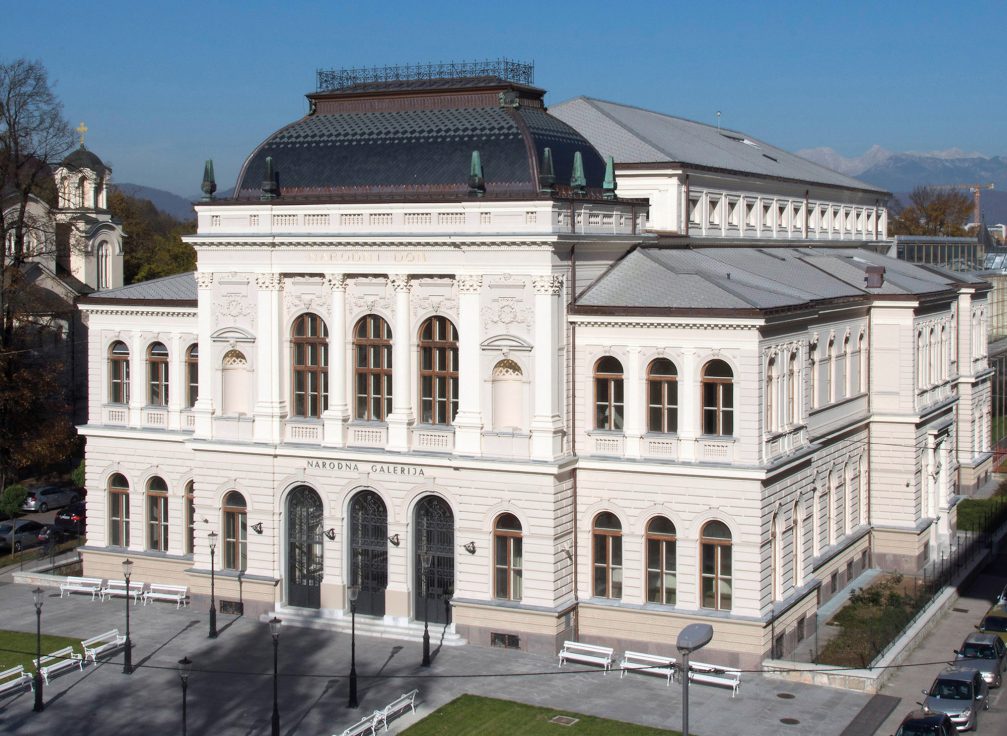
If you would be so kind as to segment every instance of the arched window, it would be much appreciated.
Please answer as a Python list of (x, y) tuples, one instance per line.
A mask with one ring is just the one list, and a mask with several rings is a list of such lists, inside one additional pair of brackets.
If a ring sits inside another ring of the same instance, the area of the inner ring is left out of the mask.
[(798, 399), (799, 393), (797, 389), (798, 373), (798, 353), (795, 351), (790, 354), (788, 362), (786, 382), (787, 380), (787, 397), (786, 418), (788, 426), (792, 426), (798, 423)]
[(933, 385), (937, 383), (939, 379), (939, 373), (937, 363), (937, 354), (938, 348), (936, 340), (936, 334), (935, 330), (932, 326), (929, 331), (927, 348), (928, 356), (928, 372), (927, 385)]
[(917, 337), (917, 348), (916, 352), (917, 368), (917, 387), (922, 389), (925, 385), (926, 379), (925, 367), (926, 363), (924, 344), (923, 330), (918, 330)]
[(782, 513), (778, 510), (773, 516), (771, 524), (771, 553), (770, 557), (772, 589), (772, 599), (775, 601), (781, 599), (782, 589)]
[(765, 417), (766, 431), (771, 432), (777, 429), (776, 414), (776, 394), (778, 381), (776, 376), (777, 364), (775, 356), (769, 359), (766, 367), (765, 380)]
[(622, 546), (621, 523), (617, 517), (610, 512), (602, 512), (595, 517), (593, 527), (593, 595), (599, 597), (619, 599), (622, 594)]
[(184, 491), (184, 515), (186, 527), (184, 553), (191, 556), (194, 552), (195, 517), (194, 494), (194, 482), (191, 480), (185, 484)]
[(821, 521), (822, 515), (821, 511), (822, 499), (822, 494), (819, 488), (815, 486), (812, 496), (812, 553), (813, 557), (818, 557), (820, 553), (822, 532), (821, 527)]
[(190, 345), (186, 352), (185, 357), (186, 391), (186, 408), (192, 408), (198, 400), (198, 344), (194, 344)]
[(148, 367), (148, 404), (152, 406), (168, 406), (168, 352), (163, 343), (155, 342), (149, 346), (147, 355)]
[(523, 373), (521, 368), (515, 361), (508, 359), (500, 360), (494, 367), (492, 374), (492, 424), (494, 430), (518, 430), (524, 427)]
[(842, 364), (841, 372), (842, 378), (841, 385), (843, 389), (843, 398), (850, 396), (852, 392), (851, 375), (852, 371), (850, 353), (850, 336), (846, 335), (843, 341)]
[(247, 505), (243, 496), (234, 490), (226, 494), (222, 510), (223, 516), (223, 568), (240, 571), (244, 571), (247, 566)]
[(803, 585), (803, 557), (804, 553), (803, 544), (804, 537), (803, 520), (803, 514), (799, 502), (795, 502), (792, 511), (792, 548), (793, 570), (793, 584), (795, 588)]
[(826, 380), (825, 393), (826, 403), (830, 403), (835, 401), (835, 373), (836, 369), (835, 350), (835, 343), (834, 339), (830, 339), (828, 343), (826, 359), (824, 367)]
[(123, 475), (116, 473), (109, 478), (109, 541), (111, 546), (129, 547), (130, 535), (129, 483)]
[(702, 378), (703, 434), (728, 436), (733, 434), (733, 372), (727, 363), (721, 360), (711, 360), (703, 369)]
[(867, 391), (868, 371), (868, 357), (865, 336), (862, 332), (858, 339), (858, 348), (860, 368), (859, 373), (859, 390), (862, 394)]
[(837, 486), (835, 472), (829, 472), (828, 479), (827, 510), (825, 518), (827, 524), (828, 544), (831, 545), (835, 544), (837, 535), (837, 526), (838, 520), (836, 510), (836, 496)]
[(72, 204), (73, 208), (83, 208), (85, 201), (85, 192), (86, 178), (82, 175), (77, 181)]
[(110, 284), (110, 249), (107, 241), (103, 241), (97, 246), (96, 253), (96, 277), (97, 290), (109, 289)]
[(733, 590), (732, 583), (733, 578), (732, 563), (732, 537), (729, 529), (722, 521), (711, 521), (704, 525), (701, 536), (701, 607), (719, 610), (731, 610)]
[(168, 487), (162, 478), (155, 476), (147, 484), (148, 549), (156, 551), (168, 551)]
[(673, 523), (665, 517), (659, 516), (652, 519), (648, 524), (646, 532), (647, 567), (647, 594), (649, 602), (671, 605), (676, 604), (677, 581), (676, 529)]
[(648, 431), (658, 433), (677, 433), (678, 401), (677, 369), (669, 359), (660, 358), (651, 362), (648, 371)]
[(421, 417), (423, 423), (432, 424), (451, 425), (457, 412), (458, 402), (458, 357), (457, 330), (451, 321), (443, 317), (433, 317), (425, 321), (421, 328), (419, 345), (420, 353)]
[(247, 360), (243, 353), (237, 350), (229, 350), (222, 358), (222, 401), (221, 412), (225, 415), (246, 415), (250, 413), (249, 387), (249, 373)]
[(328, 389), (328, 333), (326, 323), (317, 315), (309, 313), (299, 316), (294, 322), (291, 333), (292, 363), (292, 391), (293, 415), (297, 417), (311, 417), (318, 418), (327, 409)]
[(817, 374), (818, 369), (817, 360), (817, 355), (818, 343), (811, 343), (809, 346), (809, 365), (808, 380), (811, 405), (811, 409), (815, 409), (819, 406), (818, 388), (819, 384)]
[(109, 402), (116, 404), (129, 404), (130, 368), (129, 360), (130, 356), (128, 347), (122, 341), (116, 341), (110, 346), (109, 353)]
[(594, 373), (596, 414), (595, 421), (595, 428), (602, 430), (622, 430), (624, 415), (624, 394), (623, 369), (621, 364), (615, 357), (607, 356), (597, 360)]
[(359, 320), (354, 330), (353, 340), (355, 359), (355, 417), (361, 420), (384, 421), (392, 409), (392, 333), (386, 321), (379, 316), (371, 314)]
[(522, 527), (520, 522), (514, 514), (506, 513), (497, 518), (494, 529), (495, 569), (495, 579), (494, 583), (495, 597), (510, 600), (520, 600), (522, 596), (522, 578), (523, 562)]

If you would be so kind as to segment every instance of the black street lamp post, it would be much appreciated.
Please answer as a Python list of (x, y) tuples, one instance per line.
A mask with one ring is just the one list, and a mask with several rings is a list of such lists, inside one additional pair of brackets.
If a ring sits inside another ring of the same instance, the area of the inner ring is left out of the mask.
[(127, 593), (125, 597), (126, 613), (126, 636), (124, 648), (124, 655), (123, 674), (132, 674), (133, 672), (131, 653), (132, 644), (130, 630), (130, 580), (132, 568), (134, 563), (128, 558), (122, 561), (122, 566), (125, 582), (125, 588)]
[(209, 631), (208, 638), (217, 638), (218, 633), (216, 623), (215, 590), (215, 549), (218, 535), (215, 531), (211, 531), (208, 535), (211, 560), (211, 599), (209, 613)]
[(43, 691), (43, 679), (41, 675), (39, 664), (41, 659), (41, 611), (43, 603), (43, 590), (39, 587), (33, 590), (33, 597), (37, 620), (36, 649), (36, 670), (34, 676), (34, 712), (40, 712), (44, 710)]
[(183, 659), (178, 661), (178, 672), (182, 689), (182, 736), (186, 736), (187, 732), (187, 691), (188, 681), (191, 673), (192, 663), (186, 655)]
[(349, 689), (348, 708), (357, 708), (359, 704), (357, 690), (357, 675), (355, 667), (355, 616), (357, 605), (357, 600), (360, 590), (359, 585), (354, 584), (349, 586), (348, 590), (351, 612), (351, 665), (349, 679)]
[(273, 708), (271, 726), (271, 732), (272, 736), (280, 736), (280, 722), (278, 706), (278, 643), (281, 624), (281, 620), (274, 616), (269, 622), (270, 629), (273, 642), (274, 663), (273, 684)]
[(432, 555), (425, 547), (420, 554), (422, 570), (422, 591), (424, 602), (424, 622), (423, 645), (423, 654), (421, 666), (428, 667), (431, 665), (430, 653), (430, 643), (428, 623), (429, 587), (429, 576), (432, 559)]

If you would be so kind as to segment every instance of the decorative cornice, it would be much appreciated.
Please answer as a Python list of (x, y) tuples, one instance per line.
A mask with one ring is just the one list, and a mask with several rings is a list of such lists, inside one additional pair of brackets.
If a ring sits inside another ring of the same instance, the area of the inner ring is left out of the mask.
[(256, 274), (256, 285), (260, 290), (277, 291), (281, 288), (282, 282), (282, 278), (281, 274), (272, 273)]
[(564, 282), (563, 276), (559, 275), (549, 275), (547, 276), (537, 276), (532, 279), (532, 284), (535, 294), (558, 295), (562, 293)]
[(478, 275), (460, 275), (456, 277), (456, 284), (460, 293), (465, 294), (478, 294), (482, 286), (482, 276)]

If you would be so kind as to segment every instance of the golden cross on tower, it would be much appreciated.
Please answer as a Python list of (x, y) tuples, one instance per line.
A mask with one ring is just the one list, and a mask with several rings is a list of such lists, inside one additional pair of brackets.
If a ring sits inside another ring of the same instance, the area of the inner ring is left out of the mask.
[(75, 130), (77, 131), (80, 136), (80, 144), (82, 148), (84, 145), (85, 134), (88, 132), (88, 128), (82, 120)]

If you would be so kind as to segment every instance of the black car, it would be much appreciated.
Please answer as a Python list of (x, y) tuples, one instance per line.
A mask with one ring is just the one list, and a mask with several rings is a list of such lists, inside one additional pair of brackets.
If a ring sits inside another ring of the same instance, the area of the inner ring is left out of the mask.
[(946, 713), (938, 713), (922, 710), (916, 710), (909, 713), (903, 720), (895, 736), (952, 736), (957, 733), (956, 728)]
[(53, 524), (56, 529), (63, 534), (69, 536), (78, 536), (84, 533), (86, 525), (86, 507), (84, 502), (76, 502), (60, 510), (55, 516)]

